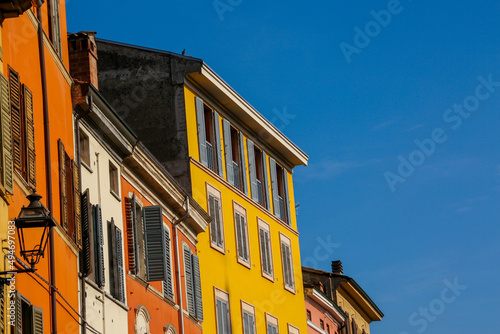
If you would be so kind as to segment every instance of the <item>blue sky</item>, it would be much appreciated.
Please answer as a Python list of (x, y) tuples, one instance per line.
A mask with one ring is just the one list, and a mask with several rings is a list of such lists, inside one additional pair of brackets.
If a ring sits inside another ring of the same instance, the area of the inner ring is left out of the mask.
[[(211, 1), (151, 1), (145, 5), (127, 0), (116, 2), (70, 0), (67, 4), (68, 31), (93, 30), (102, 38), (177, 52), (201, 58), (310, 156), (309, 167), (297, 167), (294, 175), (303, 263), (330, 271), (330, 260), (342, 259), (345, 273), (354, 277), (386, 315), (382, 322), (372, 324), (372, 333), (401, 334), (428, 333), (497, 333), (500, 326), (500, 284), (499, 202), (500, 198), (500, 86), (500, 31), (500, 2), (488, 0), (479, 2), (446, 0), (439, 2), (411, 0), (332, 2), (220, 0), (226, 10), (220, 16)], [(375, 24), (372, 13), (392, 9), (390, 23), (381, 13), (385, 27)], [(448, 284), (460, 285), (455, 295), (449, 292), (445, 303), (441, 294)], [(357, 46), (357, 51), (346, 57), (339, 45)], [(402, 160), (411, 165), (410, 159), (418, 166), (397, 172)], [(465, 104), (471, 111), (462, 108), (462, 116), (450, 107)], [(357, 27), (369, 35), (355, 39)], [(427, 143), (427, 154), (414, 142)], [(480, 87), (479, 76), (492, 83)], [(392, 189), (386, 179), (390, 172)], [(289, 116), (282, 120), (284, 109)]]

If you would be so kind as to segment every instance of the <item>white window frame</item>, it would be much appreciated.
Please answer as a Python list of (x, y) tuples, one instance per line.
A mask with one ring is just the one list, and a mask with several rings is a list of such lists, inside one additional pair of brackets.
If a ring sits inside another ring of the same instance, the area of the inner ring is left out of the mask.
[[(292, 255), (293, 250), (291, 244), (291, 239), (282, 233), (280, 231), (280, 246), (281, 258), (282, 266), (283, 280), (284, 288), (288, 291), (295, 294), (296, 293), (295, 288), (295, 278), (294, 274), (293, 257), (293, 253)], [(291, 286), (286, 284), (285, 276), (286, 276), (284, 261), (284, 257), (282, 244), (284, 244), (288, 246), (290, 250), (290, 267), (292, 284)]]
[[(251, 267), (251, 258), (249, 240), (249, 233), (248, 224), (247, 213), (246, 209), (235, 201), (233, 201), (234, 219), (235, 235), (235, 239), (237, 258), (237, 262), (250, 269)], [(238, 244), (237, 223), (236, 224), (237, 213), (244, 218), (244, 222), (245, 226), (244, 227), (245, 231), (246, 249), (248, 256), (248, 260), (246, 261), (239, 256), (238, 253), (239, 247), (242, 246)]]
[(241, 301), (241, 305), (242, 325), (243, 328), (242, 333), (244, 334), (248, 334), (250, 333), (245, 333), (244, 324), (244, 312), (245, 312), (253, 316), (254, 324), (253, 333), (256, 334), (257, 332), (256, 327), (256, 323), (255, 308), (253, 305), (242, 300)]
[(227, 318), (228, 322), (227, 324), (229, 331), (229, 333), (225, 333), (219, 332), (219, 328), (217, 328), (217, 334), (230, 334), (232, 333), (231, 320), (231, 312), (230, 305), (229, 296), (228, 292), (225, 291), (216, 287), (214, 287), (214, 298), (215, 316), (216, 328), (218, 325), (217, 302), (217, 300), (220, 300), (226, 303), (228, 308), (228, 314)]
[[(260, 218), (256, 218), (258, 219), (258, 229), (259, 247), (261, 266), (261, 270), (262, 276), (268, 279), (273, 282), (274, 282), (274, 267), (272, 249), (271, 233), (270, 229), (270, 225)], [(264, 271), (263, 261), (264, 257), (263, 248), (262, 250), (261, 244), (260, 233), (261, 229), (267, 232), (267, 233), (269, 240), (268, 244), (269, 248), (269, 259), (268, 259), (271, 265), (271, 275), (270, 275)]]
[(278, 318), (277, 318), (266, 312), (265, 311), (266, 327), (266, 333), (268, 334), (272, 334), (270, 333), (269, 333), (268, 328), (269, 324), (270, 324), (276, 327), (277, 331), (277, 333), (275, 334), (279, 334), (279, 327)]
[(288, 323), (287, 325), (288, 327), (288, 334), (300, 334), (300, 332), (299, 328), (296, 327)]
[(213, 242), (212, 237), (213, 230), (212, 227), (213, 221), (211, 222), (210, 227), (210, 243), (211, 247), (223, 254), (226, 252), (225, 247), (225, 240), (224, 225), (223, 216), (222, 201), (221, 192), (217, 189), (208, 183), (206, 184), (207, 190), (207, 211), (210, 216), (210, 207), (209, 200), (210, 196), (211, 196), (218, 200), (219, 204), (219, 212), (220, 222), (221, 236), (222, 240), (221, 241), (222, 245), (220, 246)]

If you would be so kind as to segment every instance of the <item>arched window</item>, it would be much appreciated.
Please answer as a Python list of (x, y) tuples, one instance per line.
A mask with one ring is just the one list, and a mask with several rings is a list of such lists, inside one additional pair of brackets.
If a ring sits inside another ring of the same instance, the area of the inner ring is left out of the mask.
[(148, 311), (147, 310), (143, 305), (139, 305), (136, 309), (136, 319), (134, 328), (135, 330), (135, 334), (150, 334), (149, 323), (151, 319), (151, 318)]
[(175, 325), (173, 325), (169, 323), (167, 323), (164, 328), (165, 330), (165, 334), (177, 334), (177, 332), (174, 326)]

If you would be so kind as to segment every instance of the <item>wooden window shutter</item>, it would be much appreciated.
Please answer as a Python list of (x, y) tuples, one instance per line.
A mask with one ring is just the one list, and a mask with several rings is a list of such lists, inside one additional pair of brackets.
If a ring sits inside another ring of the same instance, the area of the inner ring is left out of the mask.
[(217, 161), (218, 173), (220, 177), (223, 177), (223, 165), (222, 152), (221, 143), (220, 128), (219, 115), (215, 110), (214, 112), (215, 136), (216, 145), (215, 146), (217, 158)]
[(11, 114), (9, 96), (9, 85), (8, 81), (3, 74), (0, 73), (0, 99), (1, 97), (0, 105), (1, 113), (0, 118), (1, 124), (0, 129), (1, 133), (0, 140), (1, 145), (0, 148), (2, 155), (1, 159), (2, 173), (1, 177), (3, 186), (8, 193), (13, 194), (13, 152), (12, 139), (11, 118)]
[(36, 189), (36, 165), (35, 156), (36, 158), (35, 149), (34, 122), (33, 105), (33, 97), (32, 92), (28, 89), (26, 85), (23, 85), (23, 93), (25, 124), (26, 155), (26, 180), (30, 186), (34, 189)]
[(68, 231), (68, 206), (66, 176), (66, 155), (64, 145), (61, 139), (59, 139), (58, 142), (59, 167), (59, 176), (60, 192), (61, 214), (61, 218), (60, 220), (61, 224), (66, 231)]
[(173, 290), (172, 271), (171, 266), (171, 259), (170, 234), (168, 229), (164, 227), (163, 231), (164, 237), (164, 241), (166, 246), (165, 249), (165, 253), (167, 272), (167, 276), (166, 280), (163, 281), (163, 287), (164, 295), (171, 299), (173, 299), (174, 295)]
[(93, 218), (94, 226), (95, 250), (95, 266), (96, 270), (95, 275), (96, 284), (100, 287), (103, 287), (105, 283), (105, 277), (104, 254), (104, 243), (102, 221), (102, 214), (100, 205), (93, 205), (93, 212), (94, 220)]
[(265, 196), (266, 197), (264, 203), (266, 209), (270, 210), (270, 206), (269, 187), (268, 179), (267, 164), (267, 157), (266, 153), (262, 150), (262, 159), (263, 173), (263, 177), (264, 181), (263, 184)]
[(16, 290), (15, 303), (15, 318), (14, 322), (15, 324), (13, 330), (11, 330), (11, 333), (18, 334), (23, 334), (23, 323), (22, 310), (23, 296), (17, 291)]
[(192, 263), (191, 250), (187, 247), (183, 248), (184, 261), (184, 265), (185, 283), (186, 289), (187, 309), (189, 313), (194, 316), (195, 314), (194, 293), (194, 289), (192, 275)]
[(72, 171), (73, 173), (73, 191), (74, 213), (75, 239), (77, 245), (81, 250), (82, 246), (82, 225), (81, 200), (80, 177), (79, 168), (77, 162), (73, 161)]
[(289, 226), (291, 226), (291, 218), (290, 203), (290, 199), (288, 185), (288, 172), (286, 169), (282, 169), (284, 170), (283, 176), (284, 174), (284, 181), (283, 179), (284, 184), (285, 194), (286, 200), (285, 198), (286, 208), (286, 221)]
[(251, 140), (247, 139), (248, 160), (249, 162), (250, 179), (251, 187), (251, 196), (253, 200), (258, 201), (259, 196), (258, 194), (257, 173), (256, 175), (255, 153), (254, 144)]
[(230, 184), (235, 185), (233, 165), (232, 149), (231, 136), (231, 127), (229, 122), (224, 118), (223, 122), (224, 148), (226, 164), (226, 176), (227, 180)]
[(245, 155), (244, 142), (243, 135), (240, 130), (239, 135), (239, 139), (240, 151), (241, 161), (240, 159), (242, 178), (243, 191), (247, 196), (248, 194), (248, 188), (246, 170), (246, 162)]
[(4, 334), (5, 332), (6, 321), (6, 316), (5, 312), (6, 308), (6, 295), (5, 293), (6, 285), (2, 284), (0, 287), (0, 334)]
[(122, 231), (118, 228), (115, 227), (115, 235), (116, 245), (115, 243), (117, 258), (116, 256), (117, 268), (117, 299), (123, 302), (125, 301), (124, 271), (123, 254), (123, 240)]
[(271, 183), (273, 202), (273, 212), (275, 215), (280, 217), (280, 211), (278, 185), (277, 174), (276, 165), (276, 161), (272, 158), (270, 158), (269, 161), (271, 177)]
[(204, 106), (204, 102), (198, 97), (196, 97), (196, 106), (197, 122), (198, 132), (199, 146), (200, 162), (208, 167), (208, 162), (206, 144), (206, 131), (205, 127)]
[(136, 208), (135, 193), (131, 198), (125, 197), (126, 215), (127, 237), (128, 263), (128, 268), (131, 273), (136, 274), (137, 268), (136, 261), (138, 260), (136, 256), (137, 249), (136, 240), (136, 214), (135, 210)]
[(192, 254), (192, 268), (193, 284), (196, 310), (195, 313), (196, 318), (200, 321), (203, 321), (203, 304), (202, 300), (201, 279), (199, 262), (199, 258), (196, 254)]
[(162, 281), (166, 280), (166, 270), (165, 247), (163, 232), (162, 207), (158, 205), (143, 208), (143, 218), (145, 239), (146, 255), (146, 266), (147, 280), (148, 282), (157, 281)]
[(112, 217), (111, 221), (107, 221), (108, 234), (108, 250), (109, 272), (109, 282), (110, 292), (112, 296), (118, 299), (118, 286), (117, 281), (118, 275), (117, 252), (117, 244), (116, 240), (115, 225)]
[(83, 233), (82, 239), (83, 272), (86, 277), (94, 271), (94, 243), (92, 217), (92, 207), (90, 202), (90, 198), (89, 189), (86, 189), (81, 198), (82, 231)]
[(10, 101), (10, 105), (12, 128), (12, 136), (13, 158), (13, 164), (14, 168), (22, 172), (22, 153), (23, 151), (22, 146), (22, 142), (23, 124), (21, 114), (21, 90), (19, 74), (10, 68), (9, 73)]
[(43, 309), (39, 307), (33, 305), (31, 306), (32, 310), (32, 333), (35, 334), (43, 334), (44, 327), (43, 324)]

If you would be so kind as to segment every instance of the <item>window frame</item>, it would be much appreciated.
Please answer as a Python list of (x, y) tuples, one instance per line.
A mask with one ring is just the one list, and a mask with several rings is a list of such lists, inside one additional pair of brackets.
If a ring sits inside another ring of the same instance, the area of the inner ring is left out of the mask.
[(269, 327), (269, 325), (275, 326), (276, 330), (276, 334), (279, 334), (279, 325), (278, 318), (266, 312), (265, 311), (266, 329), (266, 333), (269, 334), (273, 334), (268, 331)]
[(120, 178), (118, 167), (110, 160), (109, 161), (109, 173), (110, 189), (110, 193), (116, 198), (120, 201), (120, 186), (119, 182)]
[[(228, 334), (232, 333), (231, 320), (231, 313), (229, 296), (228, 292), (214, 286), (214, 298), (215, 316), (215, 320), (216, 324), (217, 334)], [(227, 304), (228, 313), (227, 320), (228, 320), (227, 324), (229, 331), (229, 333), (225, 333), (219, 332), (218, 316), (217, 311), (217, 300), (219, 300)]]
[(211, 215), (210, 208), (210, 196), (214, 197), (218, 201), (219, 205), (219, 210), (221, 238), (221, 246), (213, 242), (212, 235), (213, 232), (212, 225), (214, 221), (210, 224), (210, 244), (212, 248), (222, 253), (222, 254), (226, 254), (226, 248), (223, 213), (222, 202), (222, 196), (220, 191), (211, 185), (212, 184), (206, 183), (207, 191), (207, 211), (209, 215)]
[[(280, 237), (280, 246), (282, 267), (283, 281), (284, 288), (288, 291), (294, 294), (296, 293), (296, 288), (294, 272), (293, 258), (291, 242), (291, 239), (287, 236), (281, 232), (279, 233)], [(287, 285), (286, 278), (286, 270), (284, 261), (285, 257), (284, 258), (285, 254), (283, 252), (283, 244), (287, 246), (289, 248), (290, 252), (289, 263), (290, 261), (290, 269), (292, 284), (292, 286)]]
[(80, 126), (79, 133), (80, 157), (80, 162), (90, 171), (88, 172), (92, 172), (91, 165), (90, 142), (90, 138), (88, 134), (84, 131), (83, 132), (81, 127)]
[(288, 329), (288, 334), (300, 334), (300, 331), (298, 327), (291, 325), (293, 324), (288, 323), (287, 325)]
[[(243, 334), (255, 334), (257, 333), (256, 326), (256, 322), (255, 307), (251, 304), (243, 300), (241, 300), (241, 308), (242, 322)], [(244, 322), (244, 312), (245, 312), (253, 316), (253, 333), (245, 333)]]
[[(251, 269), (251, 259), (249, 239), (249, 230), (248, 225), (247, 210), (240, 204), (233, 200), (233, 210), (234, 212), (233, 216), (235, 232), (235, 241), (237, 258), (237, 262), (250, 269)], [(246, 261), (239, 256), (239, 248), (240, 246), (238, 240), (237, 223), (236, 219), (238, 214), (244, 218), (245, 230), (246, 247), (246, 251), (248, 255), (248, 260)]]
[[(258, 217), (258, 225), (259, 247), (261, 267), (261, 272), (262, 276), (268, 279), (272, 282), (275, 281), (273, 257), (272, 245), (271, 234), (271, 229), (270, 224)], [(260, 232), (262, 228), (267, 234), (268, 238), (269, 254), (269, 258), (268, 260), (271, 265), (271, 275), (270, 275), (264, 271), (264, 267), (263, 265), (264, 261), (264, 256), (263, 251), (261, 245)]]

